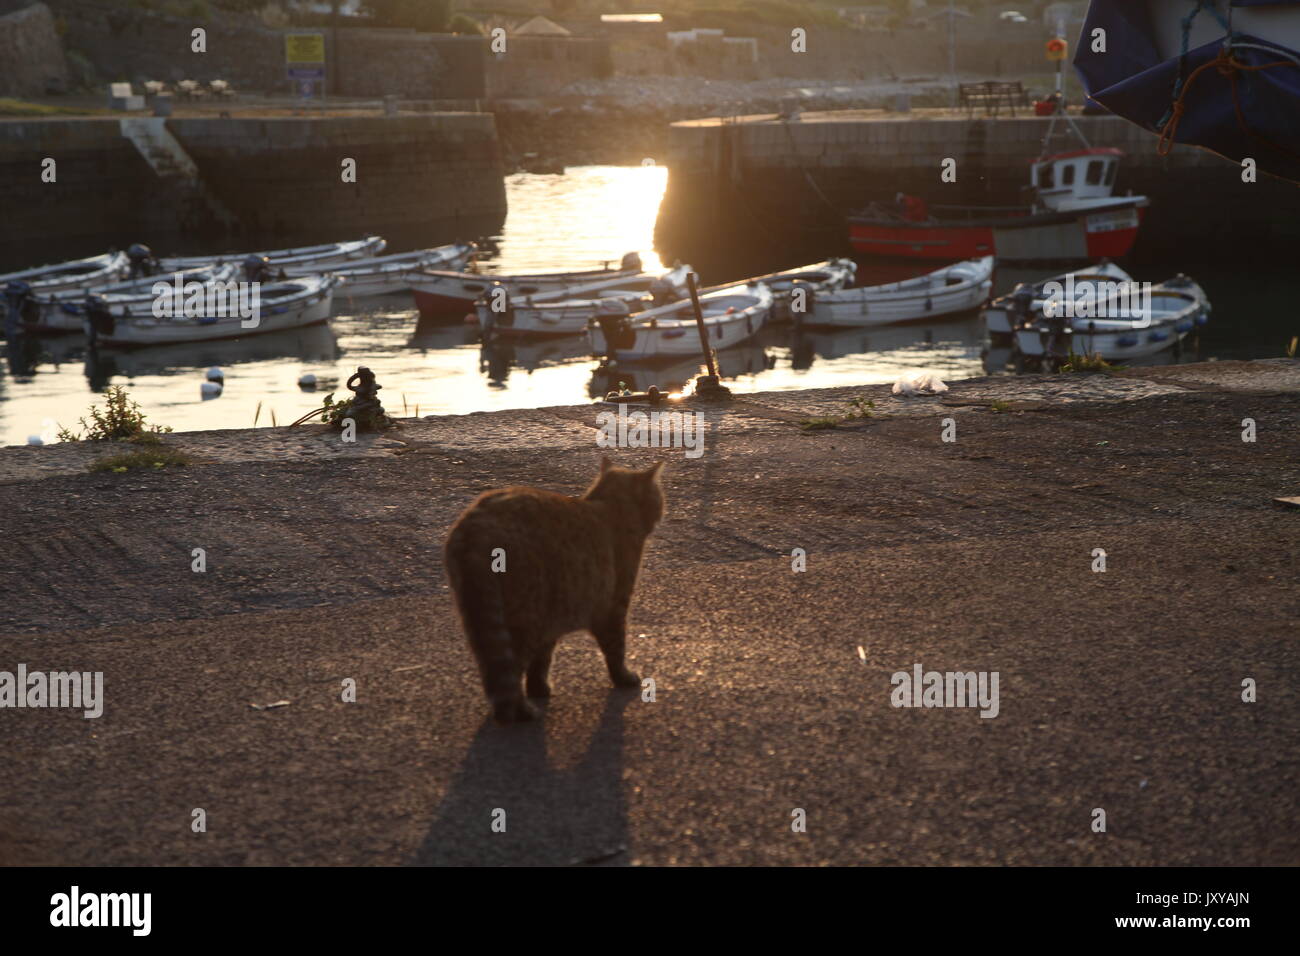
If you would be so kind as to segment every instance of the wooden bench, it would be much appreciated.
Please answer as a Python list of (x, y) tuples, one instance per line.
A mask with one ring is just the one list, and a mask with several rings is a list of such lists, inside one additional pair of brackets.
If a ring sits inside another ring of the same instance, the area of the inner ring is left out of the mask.
[(973, 83), (959, 83), (959, 97), (962, 104), (967, 108), (968, 116), (973, 116), (976, 106), (982, 105), (986, 116), (997, 116), (1002, 105), (1008, 107), (1012, 116), (1016, 115), (1016, 106), (1029, 107), (1028, 93), (1023, 87), (1020, 81), (984, 81)]

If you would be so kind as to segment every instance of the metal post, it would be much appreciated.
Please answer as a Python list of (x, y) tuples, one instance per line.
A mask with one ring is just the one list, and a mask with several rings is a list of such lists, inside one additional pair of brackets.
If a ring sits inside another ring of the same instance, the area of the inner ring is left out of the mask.
[(713, 352), (709, 344), (697, 287), (697, 276), (693, 273), (687, 273), (687, 284), (696, 319), (697, 328), (709, 375), (698, 377), (696, 381), (695, 394), (700, 397), (709, 398), (724, 398), (730, 395), (730, 390), (721, 384), (715, 364)]
[(709, 376), (716, 378), (717, 376), (712, 350), (709, 343), (698, 294), (696, 275), (692, 272), (688, 274), (687, 279), (688, 288), (696, 319), (697, 327), (703, 352), (705, 358)]

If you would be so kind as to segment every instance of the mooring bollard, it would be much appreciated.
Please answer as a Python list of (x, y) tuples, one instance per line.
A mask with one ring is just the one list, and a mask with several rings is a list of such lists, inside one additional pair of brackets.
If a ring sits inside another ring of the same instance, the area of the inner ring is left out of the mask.
[(362, 366), (346, 381), (346, 388), (354, 393), (353, 398), (341, 416), (334, 423), (335, 428), (341, 430), (346, 419), (352, 419), (359, 431), (375, 431), (387, 428), (395, 424), (387, 414), (376, 394), (383, 387), (378, 385), (373, 372), (367, 367)]

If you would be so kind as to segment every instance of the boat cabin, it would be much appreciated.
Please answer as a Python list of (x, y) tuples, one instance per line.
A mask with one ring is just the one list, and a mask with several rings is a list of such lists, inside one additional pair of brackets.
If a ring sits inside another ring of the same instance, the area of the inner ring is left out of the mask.
[(1111, 196), (1122, 152), (1114, 148), (1091, 148), (1044, 157), (1032, 163), (1031, 183), (1043, 205), (1050, 209), (1072, 205), (1079, 201), (1103, 199)]

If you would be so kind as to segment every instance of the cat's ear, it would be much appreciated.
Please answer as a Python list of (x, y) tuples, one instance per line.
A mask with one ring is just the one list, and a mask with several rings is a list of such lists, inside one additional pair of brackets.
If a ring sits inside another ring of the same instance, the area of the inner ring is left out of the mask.
[(659, 461), (643, 472), (651, 481), (658, 482), (660, 479), (660, 473), (663, 467), (664, 462)]
[(602, 455), (600, 466), (600, 474), (603, 474), (613, 467), (611, 462), (608, 457)]

